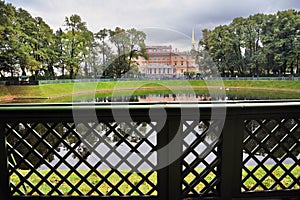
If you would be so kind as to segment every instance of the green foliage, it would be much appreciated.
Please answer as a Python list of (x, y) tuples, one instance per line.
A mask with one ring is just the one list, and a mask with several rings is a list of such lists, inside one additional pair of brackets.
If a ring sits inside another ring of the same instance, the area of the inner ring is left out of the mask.
[[(103, 29), (96, 33), (89, 31), (86, 24), (79, 15), (74, 14), (69, 17), (66, 17), (64, 22), (65, 30), (60, 29), (53, 33), (53, 30), (45, 23), (41, 17), (34, 18), (25, 10), (21, 8), (17, 9), (13, 6), (0, 0), (0, 77), (6, 77), (9, 73), (11, 77), (31, 74), (33, 79), (43, 76), (47, 79), (52, 79), (56, 78), (55, 72), (59, 71), (63, 78), (67, 76), (72, 79), (76, 77), (99, 77), (104, 75), (111, 77), (120, 77), (130, 71), (131, 76), (137, 74), (136, 66), (134, 59), (140, 56), (146, 57), (146, 50), (144, 41), (146, 37), (145, 33), (133, 29), (125, 30), (118, 27), (114, 30)], [(116, 51), (111, 50), (116, 47)]]
[(106, 64), (103, 72), (104, 77), (116, 78), (120, 78), (125, 75), (129, 75), (133, 76), (138, 73), (136, 70), (136, 65), (133, 59), (137, 59), (140, 55), (141, 56), (147, 59), (146, 46), (144, 42), (146, 38), (146, 34), (133, 28), (128, 30), (122, 29), (118, 27), (113, 31), (109, 29), (109, 40), (113, 46), (115, 46), (116, 50), (116, 54), (111, 57), (112, 59), (106, 60)]
[[(244, 18), (240, 17), (235, 19), (228, 25), (217, 26), (212, 30), (203, 30), (203, 39), (199, 42), (200, 48), (199, 55), (206, 51), (211, 58), (218, 69), (222, 76), (232, 76), (236, 74), (243, 75), (258, 76), (271, 74), (280, 76), (288, 73), (292, 75), (300, 73), (299, 69), (300, 33), (300, 12), (293, 10), (279, 11), (278, 13), (269, 15), (263, 14), (257, 14)], [(207, 58), (204, 56), (204, 62), (199, 61), (200, 69), (206, 70)]]

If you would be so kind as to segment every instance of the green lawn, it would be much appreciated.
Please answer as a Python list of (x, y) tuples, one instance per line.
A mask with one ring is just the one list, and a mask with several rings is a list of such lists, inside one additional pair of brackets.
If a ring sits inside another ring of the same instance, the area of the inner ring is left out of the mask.
[[(70, 172), (67, 170), (59, 170), (55, 173), (51, 173), (49, 170), (41, 170), (39, 171), (43, 176), (48, 176), (47, 180), (64, 195), (68, 195), (75, 196), (79, 195), (76, 191), (72, 191), (70, 185), (74, 186), (83, 194), (88, 195), (91, 189), (86, 183), (81, 183), (81, 178), (73, 172), (68, 178), (69, 184), (65, 181), (61, 181), (61, 178), (56, 173), (60, 173), (63, 177)], [(120, 171), (121, 174), (128, 177), (128, 181), (121, 184), (118, 188), (122, 194), (128, 194), (132, 188), (128, 182), (129, 182), (138, 187), (142, 194), (157, 195), (157, 191), (148, 192), (151, 191), (152, 187), (147, 181), (141, 181), (142, 179), (136, 172), (130, 173), (127, 171)], [(98, 189), (103, 195), (108, 195), (113, 185), (117, 185), (121, 180), (120, 176), (114, 172), (108, 178), (109, 184), (105, 181), (101, 182), (101, 178), (95, 173), (91, 173), (87, 180), (94, 186), (99, 184)], [(285, 188), (283, 188), (279, 185), (275, 185), (275, 190), (279, 190), (287, 188), (293, 183), (293, 179), (288, 175), (284, 177), (280, 177), (285, 173), (279, 166), (271, 173), (278, 179), (282, 178), (281, 182)], [(11, 177), (11, 183), (18, 187), (25, 194), (37, 195), (37, 192), (31, 192), (32, 188), (28, 184), (18, 185), (20, 181), (19, 177), (14, 173)], [(251, 190), (259, 191), (264, 189), (260, 186), (252, 188), (257, 182), (251, 177), (244, 181), (245, 187)], [(27, 179), (34, 186), (38, 185), (41, 180), (41, 178), (35, 174), (31, 174)], [(51, 191), (51, 187), (44, 181), (38, 187), (41, 192), (46, 195)], [(269, 189), (274, 183), (273, 178), (267, 175), (261, 183)], [(262, 168), (258, 168), (253, 174), (259, 180), (267, 174)], [(148, 179), (153, 185), (157, 184), (157, 172), (150, 172)], [(290, 170), (292, 175), (299, 179), (300, 175), (300, 166), (298, 165)], [(189, 173), (184, 179), (185, 182), (189, 184), (195, 179), (195, 174)], [(216, 177), (215, 173), (210, 172), (204, 179), (209, 182), (213, 181)], [(205, 186), (204, 182), (200, 182), (193, 188), (199, 192), (203, 190)], [(100, 170), (98, 171), (102, 176), (106, 176), (111, 171), (107, 170)], [(85, 176), (90, 171), (86, 170), (78, 170), (78, 172), (81, 176)], [(23, 177), (25, 176), (30, 172), (26, 170), (19, 170)], [(243, 179), (247, 176), (247, 172), (243, 169), (242, 178)], [(291, 189), (300, 189), (300, 185), (295, 184)], [(200, 174), (205, 169), (196, 169), (195, 171)], [(131, 195), (135, 196), (140, 194), (135, 191), (130, 194)], [(144, 176), (149, 172), (145, 171), (140, 173)], [(266, 168), (271, 169), (272, 165), (267, 165)], [(289, 169), (292, 165), (283, 165)], [(248, 170), (252, 171), (254, 167), (248, 167)], [(56, 191), (50, 195), (59, 195)], [(99, 195), (95, 191), (90, 195)], [(115, 192), (110, 195), (119, 195)], [(15, 193), (16, 197), (17, 196), (22, 194)]]
[[(68, 183), (65, 181), (61, 181), (61, 179), (56, 173), (48, 174), (51, 173), (49, 170), (40, 170), (39, 172), (44, 176), (49, 176), (47, 179), (49, 182), (65, 195), (78, 196), (79, 194), (75, 191), (72, 192), (70, 185), (75, 186), (81, 193), (86, 195), (90, 192), (91, 188), (85, 183), (80, 183), (81, 177), (74, 173), (68, 176)], [(128, 177), (127, 182), (123, 183), (118, 187), (119, 191), (123, 194), (127, 194), (131, 191), (132, 187), (127, 183), (129, 182), (136, 186), (138, 185), (139, 190), (146, 194), (151, 191), (152, 187), (150, 184), (145, 181), (140, 184), (139, 183), (142, 179), (136, 172), (130, 173), (126, 171), (120, 171), (121, 174)], [(87, 180), (94, 186), (100, 183), (98, 189), (101, 193), (105, 195), (109, 194), (110, 190), (112, 189), (112, 185), (117, 185), (121, 180), (120, 176), (116, 173), (112, 173), (108, 178), (108, 182), (104, 180), (101, 184), (102, 179), (95, 173), (91, 173), (88, 177)], [(25, 194), (38, 195), (38, 193), (33, 191), (31, 187), (27, 184), (19, 185), (20, 190)], [(27, 180), (31, 182), (34, 187), (41, 181), (41, 178), (35, 174), (31, 174)], [(44, 181), (39, 187), (39, 189), (43, 194), (47, 194), (51, 191), (51, 187)], [(155, 186), (157, 182), (157, 172), (153, 171), (155, 172), (150, 172), (148, 179)], [(19, 177), (14, 173), (10, 178), (12, 184), (16, 186), (20, 183)], [(69, 170), (60, 170), (58, 171), (62, 176), (66, 176), (69, 172)], [(90, 171), (86, 170), (78, 170), (78, 173), (82, 176), (84, 176)], [(103, 176), (105, 176), (111, 171), (107, 170), (100, 170), (98, 172)], [(26, 176), (30, 172), (27, 170), (19, 170), (22, 176)], [(150, 195), (157, 195), (157, 191), (152, 191)], [(130, 195), (141, 195), (135, 191)], [(112, 196), (119, 195), (116, 191), (111, 194)], [(144, 171), (146, 172), (141, 172), (145, 177), (148, 172)], [(95, 191), (90, 195), (99, 195)], [(55, 191), (52, 195), (59, 195)], [(12, 194), (17, 196), (21, 194), (16, 193)]]

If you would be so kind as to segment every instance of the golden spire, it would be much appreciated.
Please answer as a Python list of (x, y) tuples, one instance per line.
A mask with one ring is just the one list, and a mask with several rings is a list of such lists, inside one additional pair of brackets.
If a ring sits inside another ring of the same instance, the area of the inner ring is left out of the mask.
[(192, 38), (191, 43), (192, 41), (192, 46), (194, 49), (195, 45), (195, 38), (194, 27), (192, 30)]

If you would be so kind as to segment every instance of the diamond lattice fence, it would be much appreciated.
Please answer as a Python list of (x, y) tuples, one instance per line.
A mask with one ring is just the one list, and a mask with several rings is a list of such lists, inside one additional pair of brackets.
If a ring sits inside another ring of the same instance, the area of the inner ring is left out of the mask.
[(300, 123), (299, 119), (291, 119), (272, 119), (250, 120), (246, 120), (244, 124), (244, 147), (242, 177), (242, 191), (245, 192), (249, 191), (270, 190), (300, 189), (300, 165), (299, 161), (300, 157)]
[(5, 130), (6, 130), (9, 160), (9, 168), (11, 188), (11, 195), (16, 196), (32, 195), (45, 196), (64, 195), (69, 196), (97, 195), (102, 196), (146, 195), (157, 196), (157, 171), (153, 170), (157, 164), (157, 156), (155, 152), (157, 146), (156, 129), (157, 123), (153, 122), (149, 123), (145, 122), (122, 122), (82, 123), (78, 124), (72, 123), (24, 123), (18, 122), (6, 124)]
[(218, 174), (217, 169), (220, 165), (221, 159), (220, 153), (218, 152), (218, 148), (222, 141), (219, 133), (218, 126), (216, 121), (186, 121), (183, 125), (183, 133), (184, 137), (183, 142), (183, 150), (184, 152), (182, 162), (182, 193), (183, 197), (196, 196), (204, 196), (208, 194), (218, 196), (217, 185), (220, 181), (220, 177)]

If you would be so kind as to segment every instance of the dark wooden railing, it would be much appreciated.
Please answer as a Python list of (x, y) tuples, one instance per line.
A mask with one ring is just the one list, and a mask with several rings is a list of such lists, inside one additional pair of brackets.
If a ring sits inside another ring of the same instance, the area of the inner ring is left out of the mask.
[(61, 104), (39, 105), (35, 104), (19, 105), (0, 105), (0, 200), (35, 199), (39, 200), (48, 199), (128, 199), (254, 199), (298, 199), (300, 195), (300, 102), (264, 102), (260, 103), (232, 102), (226, 104), (222, 103), (200, 104), (123, 104), (105, 105)]

